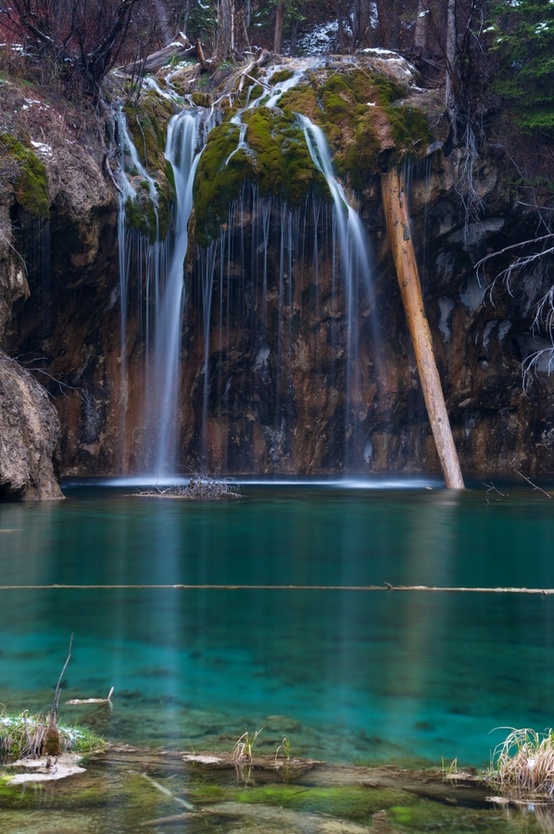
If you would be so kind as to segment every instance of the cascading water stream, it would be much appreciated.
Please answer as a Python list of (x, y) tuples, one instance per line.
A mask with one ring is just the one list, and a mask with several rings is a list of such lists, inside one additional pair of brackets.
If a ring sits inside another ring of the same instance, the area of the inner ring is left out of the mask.
[[(372, 294), (372, 283), (369, 248), (364, 227), (359, 215), (349, 201), (344, 188), (335, 175), (330, 149), (322, 129), (304, 115), (297, 115), (303, 125), (306, 142), (313, 162), (326, 180), (334, 206), (334, 217), (345, 298), (346, 316), (346, 364), (345, 427), (347, 440), (351, 433), (355, 433), (360, 421), (355, 406), (362, 403), (362, 381), (360, 372), (359, 337), (358, 326), (361, 300), (360, 289), (368, 299)], [(349, 469), (355, 462), (348, 459), (348, 451), (358, 444), (346, 442), (345, 469)], [(377, 324), (374, 316), (369, 316), (374, 336), (377, 336)]]
[[(305, 116), (298, 116), (312, 161), (327, 183), (332, 200), (333, 213), (323, 212), (320, 201), (310, 196), (302, 208), (291, 209), (285, 202), (261, 195), (256, 187), (244, 187), (239, 198), (232, 204), (219, 238), (203, 250), (198, 276), (201, 289), (198, 300), (203, 309), (203, 348), (201, 430), (197, 432), (203, 466), (240, 466), (245, 463), (228, 460), (228, 452), (237, 442), (237, 430), (232, 424), (242, 412), (244, 425), (262, 424), (270, 461), (276, 465), (289, 454), (293, 444), (295, 405), (294, 374), (298, 380), (298, 327), (304, 328), (316, 365), (320, 354), (323, 365), (312, 368), (313, 379), (321, 377), (327, 367), (331, 385), (343, 383), (341, 445), (341, 465), (347, 471), (360, 467), (368, 439), (362, 426), (367, 410), (360, 351), (361, 331), (368, 319), (371, 337), (378, 340), (378, 327), (370, 309), (373, 295), (369, 249), (362, 221), (334, 172), (330, 150), (322, 130)], [(272, 73), (260, 81), (265, 91), (252, 100), (248, 94), (246, 107), (230, 119), (239, 130), (237, 143), (223, 164), (227, 167), (240, 150), (252, 154), (247, 135), (248, 125), (242, 114), (253, 109), (278, 107), (282, 94), (305, 78), (302, 68), (285, 81), (271, 86)], [(241, 328), (250, 328), (249, 351), (253, 351), (253, 367), (241, 370), (242, 388), (235, 392), (236, 379), (225, 356), (237, 350), (220, 332), (214, 335), (215, 293), (219, 293), (219, 310), (226, 303), (228, 312), (218, 320), (242, 322)], [(324, 296), (326, 308), (321, 310), (334, 350), (328, 351), (324, 340), (313, 339), (308, 332), (313, 325), (301, 299), (301, 284), (307, 274), (308, 283), (304, 291), (309, 299), (313, 288), (317, 307)], [(320, 288), (320, 263), (332, 264), (332, 290)], [(243, 299), (235, 298), (240, 274)], [(313, 234), (313, 251), (308, 255), (309, 236)], [(249, 446), (261, 442), (252, 436)], [(227, 415), (227, 426), (222, 425), (222, 415)]]
[[(188, 223), (192, 209), (192, 191), (196, 169), (208, 133), (215, 121), (213, 112), (201, 110), (184, 110), (171, 119), (168, 126), (165, 155), (173, 170), (176, 196), (172, 229), (165, 240), (159, 240), (158, 205), (158, 192), (154, 181), (145, 170), (130, 136), (122, 112), (116, 113), (121, 153), (127, 175), (120, 176), (119, 251), (121, 313), (121, 332), (122, 420), (125, 424), (128, 386), (127, 349), (127, 310), (129, 302), (130, 267), (134, 265), (145, 354), (144, 373), (145, 401), (143, 407), (142, 428), (147, 432), (136, 461), (146, 474), (159, 477), (176, 474), (182, 323), (185, 298), (183, 269), (188, 245)], [(156, 227), (153, 241), (126, 227), (126, 205), (137, 199), (137, 191), (133, 184), (135, 178), (146, 185), (150, 202), (154, 209)], [(125, 425), (122, 429), (123, 447), (125, 443)]]
[(163, 282), (157, 289), (152, 383), (150, 393), (150, 425), (159, 427), (154, 448), (154, 472), (159, 475), (174, 474), (177, 445), (177, 419), (180, 390), (179, 379), (181, 347), (181, 327), (184, 303), (184, 284), (183, 267), (188, 245), (188, 223), (192, 209), (192, 197), (194, 178), (203, 145), (199, 148), (199, 119), (188, 111), (184, 111), (172, 118), (169, 124), (165, 154), (174, 171), (176, 196), (175, 239), (167, 273)]
[[(119, 186), (118, 237), (118, 253), (120, 304), (120, 401), (119, 409), (120, 417), (120, 448), (125, 459), (127, 411), (129, 387), (127, 361), (127, 327), (128, 299), (131, 265), (136, 244), (139, 244), (140, 254), (136, 261), (140, 264), (149, 262), (148, 253), (141, 244), (136, 233), (128, 230), (126, 219), (127, 203), (133, 203), (137, 198), (138, 194), (133, 182), (136, 178), (146, 184), (149, 197), (154, 210), (155, 222), (158, 227), (158, 194), (154, 181), (142, 163), (129, 131), (123, 110), (119, 107), (114, 110), (114, 121), (116, 126), (118, 147), (120, 157)], [(121, 469), (125, 472), (125, 461), (121, 460)]]

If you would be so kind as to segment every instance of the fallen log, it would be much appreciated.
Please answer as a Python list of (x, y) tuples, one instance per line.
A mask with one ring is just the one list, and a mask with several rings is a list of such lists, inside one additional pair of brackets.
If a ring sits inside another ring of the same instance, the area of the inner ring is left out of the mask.
[(117, 68), (120, 72), (133, 73), (140, 67), (141, 74), (148, 73), (153, 73), (165, 66), (173, 59), (183, 60), (188, 57), (193, 58), (197, 58), (202, 66), (205, 61), (203, 54), (198, 55), (198, 44), (191, 45), (187, 37), (181, 33), (174, 41), (161, 49), (149, 55), (145, 58)]
[(405, 188), (396, 168), (392, 168), (382, 177), (382, 195), (390, 244), (405, 313), (411, 337), (424, 399), (439, 459), (447, 488), (464, 489), (464, 482), (453, 438), (441, 383), (436, 363), (431, 333), (425, 311), (416, 259), (412, 241)]

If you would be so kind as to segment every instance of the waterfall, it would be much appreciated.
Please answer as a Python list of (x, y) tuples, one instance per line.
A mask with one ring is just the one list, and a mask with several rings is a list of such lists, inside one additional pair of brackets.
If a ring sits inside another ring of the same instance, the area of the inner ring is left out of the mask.
[[(164, 153), (174, 172), (176, 202), (168, 239), (149, 239), (125, 227), (125, 207), (136, 198), (134, 182), (139, 181), (156, 208), (157, 191), (142, 168), (122, 123), (120, 130), (128, 168), (136, 173), (121, 191), (120, 259), (122, 402), (137, 370), (127, 359), (126, 308), (134, 302), (140, 307), (140, 332), (135, 336), (144, 353), (143, 380), (146, 395), (140, 420), (134, 415), (127, 427), (133, 426), (133, 469), (164, 478), (176, 474), (179, 460), (193, 469), (220, 474), (231, 473), (362, 470), (371, 442), (367, 421), (368, 339), (377, 340), (369, 250), (362, 221), (334, 171), (330, 149), (320, 128), (306, 117), (298, 115), (299, 141), (305, 141), (313, 164), (328, 185), (329, 200), (309, 192), (298, 206), (276, 195), (266, 196), (256, 184), (245, 182), (238, 197), (231, 201), (217, 238), (205, 246), (198, 246), (190, 263), (185, 293), (184, 272), (195, 175), (207, 134), (215, 124), (214, 113), (190, 107), (171, 119)], [(228, 166), (239, 149), (250, 152), (244, 112), (256, 107), (278, 107), (280, 96), (303, 78), (299, 71), (272, 88), (271, 75), (261, 81), (264, 92), (253, 100), (248, 92), (246, 107), (230, 119), (240, 129), (236, 147), (220, 164)], [(131, 262), (136, 272), (129, 284)]]
[[(144, 381), (145, 399), (142, 409), (141, 429), (146, 433), (135, 461), (145, 474), (163, 477), (174, 475), (177, 463), (182, 327), (185, 300), (184, 265), (188, 244), (188, 223), (192, 208), (192, 192), (195, 172), (207, 135), (213, 123), (213, 114), (208, 111), (183, 110), (171, 119), (168, 126), (165, 155), (173, 170), (176, 197), (172, 227), (166, 239), (160, 240), (157, 208), (158, 194), (154, 181), (145, 171), (127, 130), (123, 115), (119, 112), (117, 119), (121, 152), (126, 159), (125, 170), (135, 175), (130, 181), (128, 175), (121, 177), (119, 225), (119, 258), (121, 313), (121, 339), (122, 415), (126, 424), (126, 402), (129, 383), (127, 363), (127, 314), (131, 263), (135, 271), (134, 277), (144, 349)], [(154, 210), (156, 227), (153, 241), (127, 227), (126, 206), (138, 197), (133, 182), (135, 177), (147, 187)], [(125, 441), (125, 428), (122, 437)]]
[(174, 171), (176, 197), (175, 238), (167, 272), (156, 289), (154, 337), (153, 372), (152, 384), (149, 388), (149, 425), (158, 427), (155, 437), (154, 460), (154, 470), (157, 475), (173, 475), (177, 456), (178, 407), (180, 399), (180, 384), (181, 330), (184, 302), (184, 281), (183, 268), (188, 246), (188, 223), (192, 209), (192, 192), (195, 174), (203, 144), (199, 147), (199, 119), (189, 111), (183, 111), (170, 120), (165, 154)]

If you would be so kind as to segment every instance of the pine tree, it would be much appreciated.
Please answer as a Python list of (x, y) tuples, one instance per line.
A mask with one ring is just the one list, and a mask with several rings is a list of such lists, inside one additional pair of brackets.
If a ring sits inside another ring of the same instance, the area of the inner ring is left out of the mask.
[(506, 0), (494, 7), (496, 39), (495, 46), (502, 59), (502, 68), (496, 86), (497, 91), (512, 102), (516, 122), (522, 130), (549, 142), (554, 141), (554, 0)]

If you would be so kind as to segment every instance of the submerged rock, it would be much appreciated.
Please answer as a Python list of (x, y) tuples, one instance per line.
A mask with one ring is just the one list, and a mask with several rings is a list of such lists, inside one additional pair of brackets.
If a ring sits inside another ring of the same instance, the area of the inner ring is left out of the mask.
[(44, 756), (38, 759), (29, 757), (18, 760), (10, 765), (10, 770), (20, 770), (16, 774), (8, 777), (8, 784), (13, 785), (32, 783), (56, 781), (67, 777), (85, 772), (85, 768), (80, 766), (82, 757), (75, 754), (66, 753), (55, 758)]
[(59, 483), (58, 465), (60, 424), (56, 410), (50, 401), (47, 393), (32, 375), (11, 358), (0, 352), (0, 498), (27, 500), (63, 498)]

